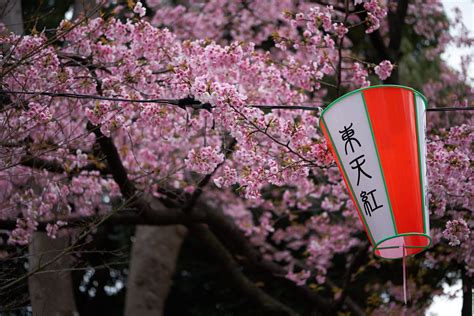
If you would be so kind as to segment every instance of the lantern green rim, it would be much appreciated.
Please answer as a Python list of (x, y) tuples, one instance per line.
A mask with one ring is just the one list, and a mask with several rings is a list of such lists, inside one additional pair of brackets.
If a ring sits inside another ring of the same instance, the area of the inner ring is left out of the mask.
[(397, 260), (403, 258), (403, 256), (395, 258), (387, 258), (380, 256), (376, 254), (376, 250), (385, 249), (389, 249), (400, 248), (400, 246), (393, 246), (383, 247), (379, 248), (378, 246), (385, 241), (400, 237), (409, 236), (420, 236), (428, 238), (429, 242), (428, 245), (424, 246), (405, 246), (405, 248), (409, 249), (418, 248), (422, 248), (423, 250), (414, 254), (407, 255), (404, 257), (410, 257), (418, 254), (430, 248), (432, 244), (432, 238), (428, 234), (422, 233), (418, 233), (412, 232), (414, 233), (404, 233), (398, 234), (385, 238), (381, 240), (376, 243), (375, 247), (373, 247), (372, 252), (375, 257), (387, 260)]
[(339, 97), (328, 105), (321, 113), (322, 118), (326, 111), (330, 109), (333, 105), (337, 103), (341, 100), (352, 95), (353, 94), (359, 93), (364, 91), (367, 90), (378, 88), (400, 88), (411, 91), (415, 94), (420, 96), (424, 101), (425, 108), (426, 110), (427, 99), (422, 93), (410, 87), (405, 86), (401, 85), (387, 84), (389, 85), (379, 85), (371, 86), (363, 88), (360, 88), (347, 93)]

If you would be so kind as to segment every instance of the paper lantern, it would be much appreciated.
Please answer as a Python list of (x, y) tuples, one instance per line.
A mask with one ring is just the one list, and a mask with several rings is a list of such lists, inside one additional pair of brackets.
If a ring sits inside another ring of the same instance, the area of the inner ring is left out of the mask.
[(357, 90), (340, 97), (328, 106), (321, 114), (320, 125), (325, 135), (365, 229), (376, 256), (389, 259), (395, 259), (416, 254), (428, 248), (431, 244), (427, 195), (425, 122), (426, 98), (420, 93), (408, 87), (387, 85), (381, 85)]

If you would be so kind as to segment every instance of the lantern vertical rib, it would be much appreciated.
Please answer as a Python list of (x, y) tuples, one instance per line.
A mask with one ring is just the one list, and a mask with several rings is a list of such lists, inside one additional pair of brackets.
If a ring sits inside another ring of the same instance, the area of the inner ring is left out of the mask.
[[(424, 233), (430, 233), (427, 230), (425, 211), (425, 185), (423, 178), (422, 156), (421, 145), (421, 137), (419, 128), (419, 120), (418, 109), (417, 94), (413, 93), (414, 97), (414, 102), (416, 120), (415, 118), (416, 125), (418, 150), (419, 176), (420, 178), (420, 185), (422, 196), (422, 197), (421, 201), (423, 213), (422, 211), (423, 219), (423, 229)], [(425, 111), (426, 109), (426, 101), (422, 100), (424, 107)]]

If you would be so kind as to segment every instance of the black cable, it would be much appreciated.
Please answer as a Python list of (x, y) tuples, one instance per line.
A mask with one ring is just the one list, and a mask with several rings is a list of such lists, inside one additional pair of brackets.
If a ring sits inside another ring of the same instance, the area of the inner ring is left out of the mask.
[[(181, 108), (190, 107), (196, 109), (203, 109), (211, 111), (212, 105), (208, 103), (203, 103), (191, 97), (180, 99), (140, 99), (136, 100), (117, 97), (109, 97), (83, 94), (63, 93), (43, 92), (21, 91), (16, 91), (0, 90), (0, 94), (15, 94), (38, 95), (54, 97), (61, 97), (81, 99), (91, 99), (109, 101), (139, 103), (154, 103), (175, 105)], [(322, 107), (279, 105), (248, 105), (251, 107), (263, 109), (280, 109), (320, 111), (324, 108)], [(474, 110), (474, 107), (445, 107), (441, 108), (427, 108), (426, 111), (429, 112), (462, 111), (470, 111)]]

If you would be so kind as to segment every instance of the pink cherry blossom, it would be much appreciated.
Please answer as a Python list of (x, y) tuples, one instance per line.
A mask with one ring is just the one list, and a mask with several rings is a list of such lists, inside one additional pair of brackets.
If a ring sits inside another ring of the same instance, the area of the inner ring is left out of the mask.
[(138, 1), (135, 5), (133, 12), (134, 12), (140, 16), (138, 17), (144, 17), (146, 14), (146, 9), (140, 1)]
[(202, 174), (208, 174), (214, 171), (218, 164), (222, 163), (224, 159), (224, 154), (220, 153), (219, 148), (215, 147), (207, 146), (208, 147), (203, 147), (197, 150), (193, 149), (189, 151), (187, 159), (184, 161), (189, 169)]
[(447, 221), (446, 228), (443, 232), (443, 236), (449, 241), (450, 246), (457, 246), (461, 244), (461, 242), (465, 241), (469, 239), (470, 231), (469, 227), (464, 219), (461, 218), (450, 221)]
[[(390, 36), (387, 12), (393, 13), (397, 4), (374, 0), (349, 2), (349, 13), (334, 0), (322, 5), (312, 1), (186, 1), (175, 7), (164, 1), (146, 0), (149, 15), (139, 0), (132, 10), (122, 7), (114, 9), (119, 16), (92, 18), (73, 27), (70, 21), (62, 21), (57, 31), (58, 40), (51, 44), (45, 34), (20, 36), (2, 33), (2, 90), (29, 91), (34, 94), (10, 94), (11, 104), (1, 108), (0, 117), (0, 219), (16, 223), (15, 228), (8, 231), (8, 244), (27, 246), (34, 231), (44, 228), (51, 238), (74, 233), (64, 220), (109, 214), (125, 200), (99, 145), (105, 139), (115, 145), (119, 159), (138, 193), (164, 199), (167, 189), (188, 197), (206, 174), (211, 179), (199, 198), (222, 213), (261, 256), (282, 268), (282, 275), (300, 286), (312, 285), (332, 290), (327, 284), (341, 260), (352, 261), (355, 249), (366, 243), (363, 227), (318, 123), (321, 109), (345, 92), (371, 85), (371, 78), (385, 80), (400, 69), (393, 64), (407, 66), (406, 60), (385, 60), (374, 66), (375, 54), (368, 33), (375, 33), (386, 46)], [(427, 114), (427, 142), (428, 204), (433, 226), (431, 233), (435, 245), (445, 243), (442, 253), (435, 248), (418, 257), (424, 264), (437, 269), (452, 261), (474, 275), (473, 243), (470, 238), (473, 194), (472, 145), (474, 134), (472, 117), (451, 112)], [(468, 34), (451, 35), (449, 25), (459, 25), (460, 21), (446, 21), (440, 1), (409, 3), (404, 30), (419, 41), (413, 51), (427, 61), (437, 58), (450, 43), (473, 45)], [(472, 106), (474, 90), (469, 84), (467, 71), (457, 73), (441, 60), (435, 60), (441, 74), (418, 83), (428, 100), (428, 107)], [(393, 301), (369, 311), (375, 314), (401, 311), (401, 286), (388, 282), (383, 284), (370, 281), (362, 291), (388, 294)], [(385, 263), (375, 260), (368, 250), (368, 263), (356, 274), (370, 270), (374, 276)], [(44, 95), (37, 92), (100, 96), (96, 99)], [(356, 33), (364, 39), (363, 50), (351, 35)], [(268, 109), (253, 105), (283, 105), (290, 108)], [(362, 4), (366, 12), (354, 13), (354, 4)], [(471, 61), (464, 58), (465, 70)], [(313, 107), (302, 111), (298, 106)]]
[(382, 80), (389, 78), (393, 69), (393, 65), (388, 60), (384, 60), (376, 66), (375, 66), (374, 70), (378, 77)]

